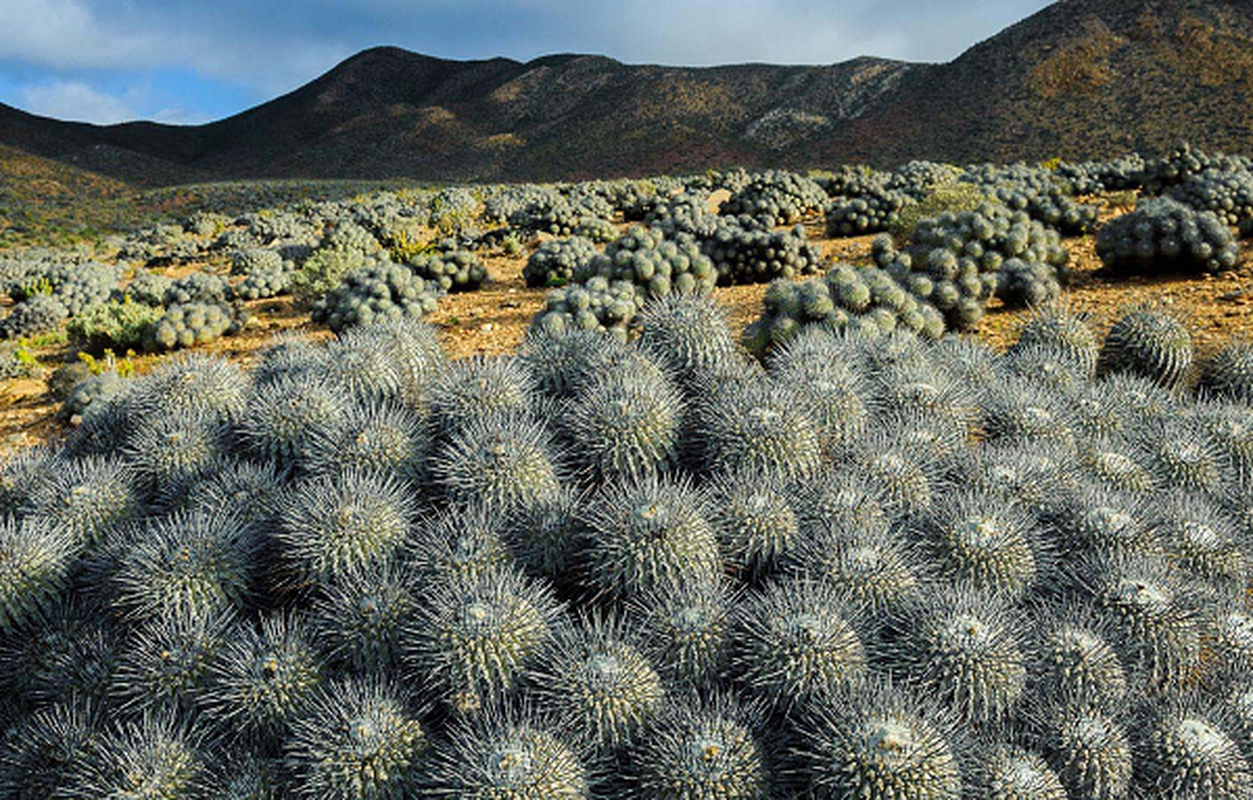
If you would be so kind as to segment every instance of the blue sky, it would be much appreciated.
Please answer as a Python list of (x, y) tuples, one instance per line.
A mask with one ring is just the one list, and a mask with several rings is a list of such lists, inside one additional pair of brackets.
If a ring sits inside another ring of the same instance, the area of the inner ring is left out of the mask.
[(1049, 4), (1048, 0), (627, 0), (275, 0), (0, 0), (0, 102), (47, 116), (102, 123), (139, 119), (192, 124), (228, 116), (300, 86), (358, 50), (385, 43), (445, 58), (487, 58), (500, 55), (524, 60), (555, 52), (600, 53), (628, 62), (697, 65), (746, 62), (833, 63), (865, 54), (919, 61), (948, 61), (973, 44)]

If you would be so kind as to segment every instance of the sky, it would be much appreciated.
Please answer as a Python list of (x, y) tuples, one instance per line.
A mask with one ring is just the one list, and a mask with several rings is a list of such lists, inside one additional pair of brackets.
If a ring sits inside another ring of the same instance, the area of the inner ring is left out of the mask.
[(524, 61), (552, 53), (596, 53), (631, 63), (702, 65), (751, 62), (829, 64), (863, 55), (931, 62), (950, 61), (971, 45), (1048, 5), (1050, 0), (535, 0), (17, 0), (0, 1), (0, 101), (43, 116), (105, 124), (144, 118), (174, 124), (196, 124), (228, 116), (297, 88), (364, 48), (390, 44), (442, 58), (474, 59), (504, 56)]

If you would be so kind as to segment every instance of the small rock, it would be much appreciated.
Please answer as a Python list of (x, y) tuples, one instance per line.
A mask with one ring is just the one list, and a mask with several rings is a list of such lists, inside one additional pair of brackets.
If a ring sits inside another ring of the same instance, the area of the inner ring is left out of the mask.
[(486, 323), (481, 327), (482, 332), (486, 333), (490, 333), (494, 327), (493, 323)]

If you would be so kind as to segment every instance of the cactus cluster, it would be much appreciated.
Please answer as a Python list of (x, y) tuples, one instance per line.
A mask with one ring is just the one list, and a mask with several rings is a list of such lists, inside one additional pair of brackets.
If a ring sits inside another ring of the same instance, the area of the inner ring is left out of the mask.
[(1142, 200), (1135, 210), (1108, 223), (1101, 230), (1097, 240), (1097, 253), (1108, 268), (1119, 273), (1152, 274), (1171, 271), (1217, 272), (1233, 268), (1239, 258), (1239, 247), (1232, 232), (1217, 215), (1209, 211), (1197, 210), (1169, 197)]

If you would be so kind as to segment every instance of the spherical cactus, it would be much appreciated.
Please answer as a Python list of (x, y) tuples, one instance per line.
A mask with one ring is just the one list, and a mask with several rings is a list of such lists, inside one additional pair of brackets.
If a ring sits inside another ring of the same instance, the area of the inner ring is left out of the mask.
[(818, 469), (822, 461), (822, 445), (818, 426), (801, 408), (799, 400), (789, 389), (769, 379), (724, 385), (707, 396), (697, 412), (697, 419), (708, 468), (714, 472), (756, 469), (791, 478), (808, 477)]
[(132, 520), (140, 514), (140, 500), (132, 470), (119, 460), (94, 456), (79, 458), (60, 457), (53, 460), (31, 480), (23, 504), (29, 513), (43, 517), (67, 530), (75, 543), (82, 545), (97, 543), (114, 527)]
[(202, 697), (203, 712), (206, 717), (238, 738), (266, 745), (285, 736), (291, 722), (302, 713), (322, 682), (321, 662), (315, 648), (306, 636), (303, 621), (294, 615), (277, 613), (260, 618), (259, 624), (242, 622), (227, 632), (225, 644), (213, 665), (211, 678)]
[(640, 327), (639, 348), (686, 383), (720, 362), (736, 357), (737, 349), (728, 327), (724, 310), (711, 298), (690, 294), (677, 294), (654, 300), (645, 306), (639, 317)]
[(921, 584), (918, 569), (907, 545), (894, 529), (889, 529), (886, 523), (867, 525), (847, 525), (832, 521), (827, 523), (809, 525), (796, 558), (789, 563), (787, 571), (805, 575), (812, 575), (830, 584), (846, 602), (855, 607), (864, 608), (873, 618), (882, 618), (903, 608), (917, 599)]
[(159, 416), (144, 419), (126, 440), (122, 452), (124, 461), (133, 471), (137, 485), (156, 493), (168, 496), (181, 494), (201, 478), (220, 469), (227, 455), (226, 429), (217, 423), (191, 417)]
[(1066, 569), (1065, 581), (1089, 581), (1113, 559), (1143, 555), (1150, 556), (1161, 552), (1161, 542), (1156, 530), (1148, 525), (1151, 509), (1145, 497), (1090, 484), (1081, 485), (1057, 498), (1047, 512), (1047, 517), (1059, 539), (1059, 547)]
[(974, 395), (968, 386), (930, 365), (920, 366), (907, 363), (890, 365), (873, 371), (869, 378), (873, 389), (875, 406), (880, 415), (906, 419), (922, 419), (951, 429), (962, 439), (976, 422), (979, 410)]
[(598, 594), (625, 597), (640, 596), (676, 582), (711, 579), (721, 571), (716, 532), (707, 520), (705, 498), (685, 479), (662, 479), (650, 478), (638, 483), (606, 486), (589, 505), (584, 518), (588, 533), (588, 545), (584, 555), (587, 587)]
[(945, 590), (937, 592), (892, 621), (894, 637), (890, 650), (901, 665), (936, 699), (967, 722), (1004, 721), (1023, 697), (1027, 679), (1027, 660), (1020, 640), (1021, 621), (1001, 599), (967, 590)]
[(1253, 485), (1253, 405), (1234, 403), (1197, 402), (1191, 416), (1200, 428), (1206, 432), (1228, 462), (1233, 473), (1231, 481), (1239, 486)]
[(1190, 680), (1198, 668), (1201, 654), (1201, 628), (1190, 593), (1177, 573), (1161, 560), (1141, 557), (1120, 559), (1105, 569), (1095, 589), (1096, 600), (1110, 620), (1116, 648), (1126, 664), (1142, 673), (1149, 687), (1164, 691)]
[(1099, 707), (1118, 707), (1128, 693), (1128, 677), (1122, 661), (1111, 645), (1110, 637), (1114, 632), (1108, 622), (1086, 605), (1070, 604), (1059, 609), (1043, 608), (1038, 612), (1037, 633), (1033, 646), (1031, 694), (1043, 702), (1064, 705), (1076, 704)]
[(877, 682), (863, 682), (817, 704), (800, 727), (792, 756), (806, 785), (815, 797), (831, 800), (855, 797), (909, 798), (913, 800), (958, 800), (962, 795), (962, 780), (952, 723), (925, 702), (893, 686)]
[(1042, 756), (1012, 744), (997, 743), (983, 748), (971, 759), (975, 764), (969, 786), (971, 797), (982, 800), (1068, 800), (1068, 795), (1060, 779)]
[(1072, 484), (1075, 470), (1074, 453), (1068, 448), (1044, 445), (1026, 450), (1011, 443), (980, 446), (976, 451), (975, 484), (980, 490), (998, 498), (1000, 502), (1018, 505), (1036, 514), (1053, 505)]
[(46, 480), (51, 465), (59, 462), (61, 453), (45, 446), (37, 446), (17, 449), (0, 457), (0, 514), (30, 513), (31, 509), (31, 492), (37, 484)]
[(398, 371), (400, 379), (400, 399), (425, 418), (429, 411), (431, 386), (447, 366), (447, 360), (436, 330), (432, 325), (412, 317), (355, 327), (351, 332), (342, 334), (341, 339), (352, 344), (355, 348), (384, 352)]
[(935, 469), (937, 465), (914, 445), (903, 440), (897, 431), (884, 427), (874, 431), (862, 442), (851, 463), (865, 478), (867, 485), (874, 488), (885, 508), (900, 514), (917, 514), (931, 505), (936, 480)]
[(802, 334), (777, 351), (771, 361), (771, 374), (783, 385), (791, 386), (818, 425), (825, 455), (829, 458), (838, 458), (856, 443), (866, 432), (871, 416), (869, 389), (859, 373), (841, 358), (848, 345), (831, 333), (815, 329)]
[(205, 477), (188, 488), (185, 494), (180, 498), (165, 497), (165, 505), (175, 508), (195, 509), (200, 508), (213, 509), (218, 514), (232, 516), (251, 526), (260, 526), (272, 520), (284, 487), (284, 478), (272, 464), (232, 460), (225, 461), (217, 472)]
[(455, 433), (473, 421), (502, 416), (525, 417), (532, 413), (535, 403), (536, 388), (534, 380), (522, 361), (516, 358), (496, 357), (492, 358), (474, 357), (453, 362), (438, 374), (429, 390), (429, 398), (436, 425), (445, 434)]
[(1145, 463), (1158, 481), (1165, 487), (1197, 493), (1219, 494), (1234, 482), (1235, 474), (1224, 450), (1202, 426), (1189, 420), (1176, 419), (1148, 423), (1136, 432), (1135, 439), (1140, 450), (1144, 453)]
[(759, 594), (748, 597), (736, 610), (732, 650), (732, 670), (744, 687), (761, 697), (771, 709), (786, 712), (805, 705), (816, 696), (831, 692), (860, 678), (867, 669), (867, 653), (858, 629), (861, 621), (854, 608), (843, 603), (838, 590), (828, 584), (792, 578), (770, 585)]
[(1154, 506), (1151, 524), (1159, 531), (1168, 557), (1191, 575), (1225, 592), (1239, 594), (1243, 592), (1250, 566), (1250, 557), (1240, 543), (1243, 538), (1231, 516), (1211, 500), (1186, 492), (1177, 492), (1162, 498)]
[(558, 729), (568, 731), (574, 739), (604, 750), (613, 750), (629, 742), (662, 709), (665, 699), (665, 684), (654, 667), (635, 644), (633, 634), (616, 619), (590, 616), (558, 628), (533, 668), (528, 671), (529, 695), (544, 713), (550, 715)]
[(207, 757), (199, 734), (171, 714), (145, 715), (136, 721), (120, 721), (111, 726), (74, 770), (74, 774), (62, 796), (75, 799), (141, 797), (157, 800), (194, 800), (200, 797), (209, 777)]
[(569, 730), (527, 713), (494, 710), (471, 720), (459, 720), (454, 727), (447, 743), (438, 748), (432, 758), (425, 787), (428, 796), (465, 798), (478, 797), (502, 800), (591, 800), (593, 780), (582, 756), (582, 747), (568, 740)]
[(403, 384), (401, 365), (394, 357), (393, 348), (388, 348), (386, 339), (371, 328), (363, 334), (354, 333), (352, 329), (343, 332), (339, 338), (330, 341), (327, 345), (327, 359), (324, 369), (325, 374), (333, 381), (345, 387), (353, 396), (366, 401), (401, 401)]
[(259, 542), (250, 527), (235, 518), (214, 513), (214, 509), (198, 509), (190, 512), (178, 511), (164, 517), (158, 517), (118, 535), (107, 547), (110, 570), (107, 580), (115, 605), (125, 618), (135, 620), (150, 619), (167, 614), (207, 615), (248, 608), (252, 600)]
[(1200, 707), (1191, 707), (1183, 703), (1174, 703), (1155, 710), (1148, 729), (1142, 732), (1136, 749), (1139, 777), (1138, 783), (1143, 789), (1163, 798), (1222, 800), (1235, 800), (1249, 796), (1253, 770), (1238, 744), (1227, 731), (1223, 712)]
[(402, 566), (384, 565), (360, 574), (348, 574), (345, 579), (321, 586), (314, 597), (310, 612), (310, 623), (316, 641), (330, 664), (345, 666), (358, 673), (386, 673), (400, 664), (402, 628), (412, 620), (418, 608), (416, 577)]
[(1125, 800), (1129, 797), (1133, 768), (1132, 750), (1126, 727), (1119, 717), (1087, 705), (1069, 705), (1047, 711), (1043, 740), (1050, 754), (1050, 761), (1071, 797), (1081, 797), (1096, 800)]
[(671, 702), (629, 751), (621, 778), (623, 796), (631, 800), (759, 800), (768, 796), (771, 788), (768, 749), (759, 738), (760, 719), (755, 709), (742, 707), (719, 695), (706, 701), (692, 696)]
[(507, 569), (476, 577), (458, 576), (436, 581), (419, 597), (419, 606), (413, 620), (402, 628), (405, 663), (413, 674), (433, 686), (436, 695), (456, 712), (474, 714), (512, 690), (521, 674), (550, 639), (556, 619), (556, 605), (547, 589)]
[(1253, 344), (1246, 341), (1237, 341), (1229, 344), (1212, 357), (1204, 366), (1200, 383), (1201, 387), (1219, 397), (1224, 399), (1246, 403), (1253, 403)]
[(419, 482), (424, 476), (430, 445), (430, 435), (422, 418), (415, 412), (397, 403), (384, 401), (368, 401), (354, 404), (329, 426), (315, 428), (307, 438), (301, 460), (308, 472), (323, 475), (352, 469), (388, 473), (412, 482)]
[(1157, 486), (1157, 481), (1145, 463), (1146, 459), (1143, 452), (1121, 439), (1105, 440), (1087, 440), (1077, 446), (1077, 451), (1082, 467), (1086, 474), (1097, 481), (1106, 488), (1131, 494), (1152, 492)]
[(649, 378), (634, 371), (614, 371), (588, 382), (568, 406), (561, 425), (564, 437), (571, 443), (570, 454), (590, 479), (603, 482), (618, 480), (639, 480), (649, 475), (665, 472), (677, 461), (683, 415), (683, 405), (680, 396), (665, 378)]
[(213, 772), (210, 795), (221, 800), (280, 800), (282, 784), (279, 777), (278, 758), (262, 757), (249, 753), (229, 753), (225, 759), (211, 765)]
[(313, 478), (293, 487), (281, 501), (278, 527), (273, 534), (284, 562), (288, 581), (294, 586), (340, 579), (350, 570), (380, 566), (392, 560), (409, 534), (414, 512), (413, 501), (405, 486), (394, 478), (353, 471), (338, 475)]
[(212, 615), (179, 613), (170, 613), (156, 617), (133, 628), (120, 653), (113, 692), (121, 702), (122, 707), (139, 712), (157, 710), (175, 712), (192, 708), (205, 691), (213, 663), (221, 650), (231, 617), (225, 614)]
[(19, 520), (6, 515), (0, 518), (0, 634), (13, 635), (33, 621), (39, 619), (67, 588), (76, 550), (75, 543), (68, 532), (45, 519), (37, 517)]
[(750, 470), (723, 475), (713, 481), (710, 488), (710, 520), (718, 534), (729, 566), (747, 580), (758, 580), (776, 572), (783, 560), (795, 552), (800, 539), (798, 514), (794, 511), (791, 488), (787, 482), (774, 475)]
[(1202, 630), (1206, 647), (1206, 657), (1204, 667), (1211, 684), (1238, 684), (1253, 673), (1253, 615), (1236, 603), (1229, 601), (1206, 608), (1202, 625)]
[(1188, 329), (1178, 320), (1166, 313), (1149, 307), (1140, 307), (1127, 312), (1116, 322), (1107, 335), (1100, 354), (1099, 370), (1103, 375), (1123, 372), (1148, 379), (1167, 389), (1182, 389), (1190, 374), (1193, 358), (1193, 343)]
[(983, 429), (987, 441), (1026, 444), (1048, 443), (1069, 446), (1074, 438), (1074, 424), (1067, 405), (1062, 396), (1046, 389), (1027, 379), (1007, 376), (1001, 383), (985, 392), (981, 400)]
[(28, 636), (13, 637), (1, 642), (0, 659), (0, 686), (12, 697), (19, 697), (37, 707), (64, 701), (69, 696), (88, 702), (104, 701), (112, 688), (119, 661), (119, 645), (116, 630), (101, 620), (108, 620), (108, 610), (72, 595), (52, 606), (38, 623), (32, 627)]
[(666, 679), (677, 685), (708, 688), (717, 685), (726, 671), (732, 627), (732, 610), (737, 598), (725, 580), (686, 582), (636, 598), (627, 604), (629, 622), (638, 633), (639, 647)]
[(468, 508), (452, 506), (419, 529), (406, 553), (407, 561), (429, 579), (441, 580), (459, 576), (474, 578), (509, 569), (513, 563), (506, 539), (508, 520), (504, 515), (491, 509), (476, 505)]
[(238, 433), (241, 440), (255, 457), (274, 462), (292, 462), (303, 452), (309, 438), (317, 428), (332, 425), (347, 412), (352, 399), (345, 389), (331, 382), (319, 373), (311, 374), (287, 374), (257, 386), (251, 395), (239, 423)]
[(94, 727), (97, 708), (80, 701), (69, 701), (38, 710), (14, 722), (0, 748), (0, 796), (17, 800), (44, 800), (51, 797), (64, 796), (73, 773), (91, 754), (97, 742), (98, 734)]
[(432, 461), (431, 473), (452, 502), (463, 505), (475, 504), (503, 514), (550, 499), (560, 490), (561, 482), (558, 462), (546, 430), (542, 424), (517, 416), (477, 418), (459, 428)]
[(1099, 348), (1095, 336), (1088, 326), (1085, 314), (1073, 312), (1064, 306), (1054, 305), (1037, 309), (1020, 328), (1018, 341), (1012, 350), (1022, 347), (1040, 347), (1050, 351), (1072, 363), (1082, 377), (1089, 378), (1095, 374), (1099, 352)]
[(970, 491), (940, 498), (917, 524), (918, 538), (940, 579), (980, 590), (1020, 597), (1035, 587), (1048, 569), (1048, 554), (1034, 518), (1018, 507), (1000, 504), (993, 495)]
[(329, 357), (325, 347), (296, 332), (289, 331), (274, 335), (260, 352), (260, 360), (251, 371), (254, 386), (261, 386), (284, 378), (310, 374), (325, 369)]
[(130, 398), (130, 406), (140, 414), (191, 416), (224, 422), (236, 419), (246, 408), (248, 381), (240, 367), (220, 356), (192, 353), (178, 355), (164, 360), (158, 368), (137, 380)]
[(1017, 377), (1023, 378), (1051, 391), (1069, 394), (1074, 392), (1089, 379), (1072, 360), (1050, 348), (1040, 345), (1019, 345), (1007, 353), (1003, 368), (1007, 373)]
[(585, 530), (579, 515), (586, 498), (571, 487), (562, 487), (555, 495), (520, 509), (510, 516), (506, 529), (506, 537), (511, 551), (519, 564), (530, 574), (545, 578), (557, 586), (566, 586), (574, 582), (576, 563), (585, 546)]
[(382, 800), (410, 795), (417, 790), (423, 758), (429, 745), (427, 733), (410, 709), (409, 698), (394, 686), (378, 678), (344, 680), (324, 686), (292, 720), (289, 734), (284, 744), (286, 766), (293, 775), (291, 786), (295, 797), (313, 800)]
[(571, 398), (578, 394), (586, 384), (616, 366), (640, 357), (619, 340), (598, 330), (571, 329), (558, 332), (549, 332), (542, 329), (533, 329), (527, 336), (520, 350), (520, 357), (535, 378), (539, 392), (550, 398)]

